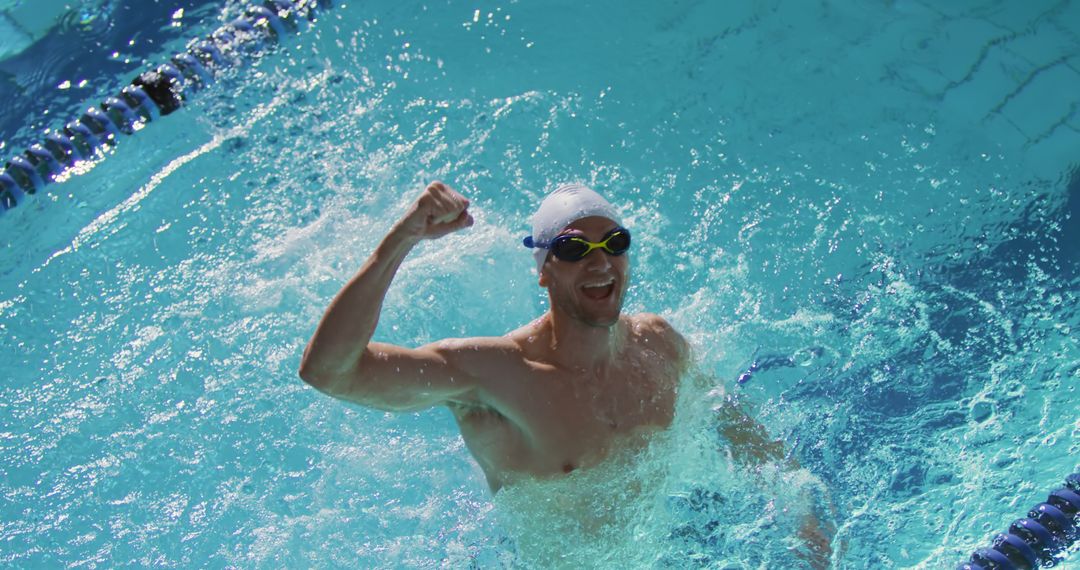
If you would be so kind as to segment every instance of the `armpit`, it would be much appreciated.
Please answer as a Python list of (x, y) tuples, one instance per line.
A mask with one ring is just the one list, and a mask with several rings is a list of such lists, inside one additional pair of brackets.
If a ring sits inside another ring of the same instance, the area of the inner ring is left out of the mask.
[(447, 406), (459, 421), (477, 422), (494, 420), (505, 421), (505, 416), (490, 406), (476, 401), (465, 401), (453, 400), (446, 403)]

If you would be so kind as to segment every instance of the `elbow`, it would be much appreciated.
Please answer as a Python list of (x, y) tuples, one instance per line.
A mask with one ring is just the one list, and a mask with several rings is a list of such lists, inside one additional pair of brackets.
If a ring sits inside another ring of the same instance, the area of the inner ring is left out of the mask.
[(298, 371), (299, 377), (307, 384), (315, 388), (324, 393), (328, 393), (333, 383), (333, 375), (328, 372), (325, 359), (318, 355), (312, 349), (312, 345), (310, 342), (305, 349), (302, 356)]
[(317, 366), (305, 357), (301, 362), (298, 372), (299, 377), (307, 384), (322, 392), (329, 394), (333, 394), (333, 389), (335, 384), (334, 375), (330, 374), (323, 368)]
[(305, 358), (300, 365), (298, 374), (305, 383), (323, 393), (333, 397), (349, 399), (356, 399), (359, 395), (359, 389), (362, 384), (360, 380), (358, 371), (354, 369), (341, 370), (318, 365)]
[(318, 373), (314, 368), (305, 362), (302, 362), (299, 368), (298, 373), (299, 377), (307, 384), (324, 392), (323, 387), (326, 383), (323, 376)]

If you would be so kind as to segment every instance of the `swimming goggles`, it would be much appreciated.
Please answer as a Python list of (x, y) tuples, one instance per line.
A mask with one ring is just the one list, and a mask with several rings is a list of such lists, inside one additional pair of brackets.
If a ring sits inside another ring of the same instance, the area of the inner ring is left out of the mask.
[(579, 236), (573, 235), (561, 235), (548, 242), (535, 242), (531, 236), (524, 238), (523, 242), (526, 247), (548, 249), (554, 256), (563, 261), (574, 262), (582, 260), (595, 249), (602, 249), (609, 254), (615, 256), (621, 255), (627, 251), (631, 243), (630, 231), (621, 227), (616, 227), (605, 234), (600, 242), (590, 242)]

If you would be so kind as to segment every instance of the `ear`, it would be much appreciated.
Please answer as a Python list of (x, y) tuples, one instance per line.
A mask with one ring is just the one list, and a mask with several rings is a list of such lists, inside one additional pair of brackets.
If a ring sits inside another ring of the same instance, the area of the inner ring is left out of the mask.
[(548, 273), (547, 269), (546, 269), (552, 258), (550, 254), (546, 256), (544, 263), (541, 266), (539, 270), (538, 281), (539, 286), (546, 288), (550, 286), (551, 282)]

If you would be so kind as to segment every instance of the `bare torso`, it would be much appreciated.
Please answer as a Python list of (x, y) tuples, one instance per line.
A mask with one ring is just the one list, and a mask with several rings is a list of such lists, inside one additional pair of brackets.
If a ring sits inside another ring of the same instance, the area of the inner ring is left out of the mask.
[(624, 340), (608, 368), (570, 369), (550, 362), (550, 339), (541, 319), (492, 342), (484, 352), (498, 356), (487, 359), (479, 373), (486, 377), (484, 394), (447, 403), (459, 424), (465, 443), (483, 469), (493, 491), (520, 478), (556, 476), (598, 463), (617, 447), (638, 444), (650, 432), (667, 427), (672, 421), (681, 360), (679, 347), (663, 320), (653, 315), (623, 316), (617, 325)]

